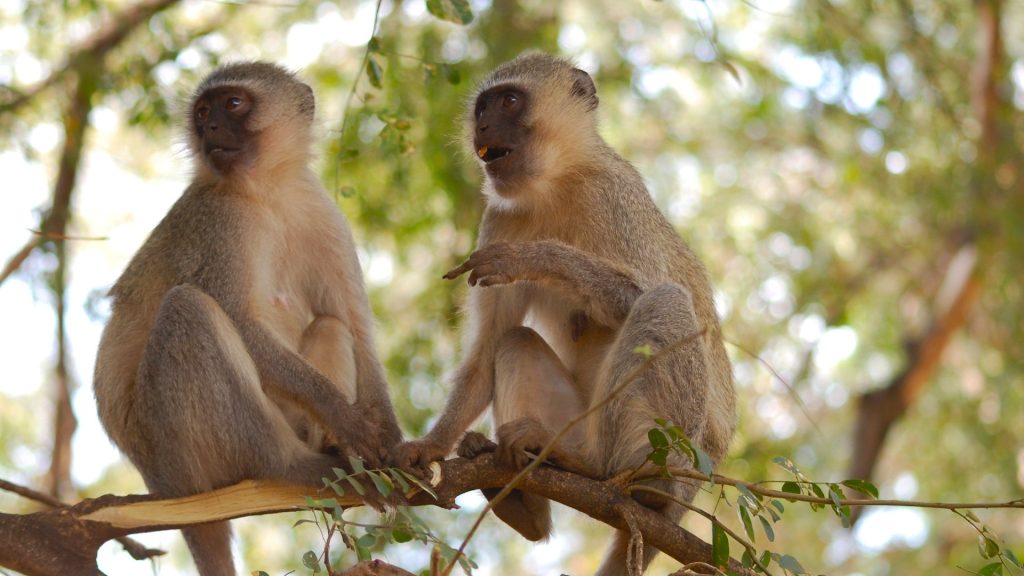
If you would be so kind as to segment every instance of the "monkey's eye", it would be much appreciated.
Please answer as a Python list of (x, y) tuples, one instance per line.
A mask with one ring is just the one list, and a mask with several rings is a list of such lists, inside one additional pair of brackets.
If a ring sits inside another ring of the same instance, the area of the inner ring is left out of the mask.
[(243, 104), (243, 100), (238, 97), (229, 97), (226, 103), (226, 109), (229, 111), (233, 111), (239, 109)]
[(502, 106), (506, 108), (510, 108), (515, 106), (518, 103), (519, 99), (517, 95), (510, 93), (508, 93), (503, 96), (502, 102)]
[(209, 114), (210, 110), (209, 106), (204, 105), (196, 108), (195, 111), (195, 117), (196, 121), (200, 122), (204, 122), (207, 118)]

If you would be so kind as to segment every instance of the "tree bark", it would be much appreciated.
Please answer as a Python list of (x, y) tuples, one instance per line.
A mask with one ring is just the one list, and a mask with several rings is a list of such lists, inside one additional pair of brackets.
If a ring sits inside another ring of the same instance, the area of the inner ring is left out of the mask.
[[(106, 540), (129, 534), (179, 528), (190, 525), (254, 515), (306, 509), (306, 496), (333, 498), (346, 507), (362, 505), (362, 501), (353, 495), (341, 497), (314, 488), (270, 482), (246, 481), (213, 492), (170, 500), (160, 500), (154, 496), (103, 496), (71, 507), (25, 515), (0, 515), (0, 564), (32, 576), (54, 576), (70, 574), (101, 574), (95, 562), (96, 551)], [(676, 524), (638, 503), (619, 487), (546, 466), (530, 471), (518, 487), (522, 490), (555, 500), (616, 528), (628, 530), (627, 517), (642, 535), (645, 543), (654, 546), (681, 563), (711, 562), (711, 546)], [(441, 482), (435, 489), (437, 500), (421, 490), (408, 496), (410, 506), (433, 505), (454, 509), (456, 496), (475, 489), (505, 486), (515, 475), (515, 471), (494, 467), (492, 454), (485, 454), (473, 460), (455, 459), (442, 463)], [(734, 561), (729, 568), (739, 574), (751, 574)]]

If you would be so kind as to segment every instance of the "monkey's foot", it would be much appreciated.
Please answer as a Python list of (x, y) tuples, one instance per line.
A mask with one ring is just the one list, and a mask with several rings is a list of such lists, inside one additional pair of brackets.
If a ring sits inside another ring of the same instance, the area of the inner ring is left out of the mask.
[(500, 465), (511, 467), (518, 470), (523, 468), (528, 464), (534, 455), (539, 453), (552, 439), (552, 434), (536, 419), (529, 417), (523, 417), (500, 426), (497, 431), (498, 443), (496, 460)]
[(457, 455), (463, 458), (472, 459), (482, 454), (495, 452), (497, 448), (497, 444), (479, 432), (470, 431), (465, 434), (462, 441), (457, 449)]

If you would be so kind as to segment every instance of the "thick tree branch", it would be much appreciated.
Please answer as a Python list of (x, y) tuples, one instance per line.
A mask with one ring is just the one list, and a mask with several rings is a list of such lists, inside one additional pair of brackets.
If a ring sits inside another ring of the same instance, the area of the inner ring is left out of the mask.
[[(246, 481), (217, 491), (174, 500), (160, 500), (153, 496), (107, 496), (85, 501), (71, 507), (25, 515), (0, 514), (0, 564), (32, 576), (55, 576), (61, 574), (99, 574), (94, 555), (101, 544), (111, 538), (245, 516), (304, 509), (306, 496), (317, 496), (315, 488), (267, 482)], [(711, 561), (711, 546), (658, 513), (640, 505), (615, 483), (597, 481), (550, 467), (540, 467), (520, 480), (519, 489), (546, 497), (576, 509), (615, 528), (628, 529), (627, 517), (642, 535), (645, 543), (652, 545), (684, 564)], [(453, 509), (457, 495), (476, 489), (504, 486), (516, 475), (515, 471), (494, 467), (492, 455), (486, 454), (473, 460), (457, 459), (447, 461), (442, 464), (442, 482), (436, 487), (437, 501), (423, 491), (410, 496), (410, 505), (434, 505)], [(330, 495), (343, 506), (359, 506), (362, 501), (352, 496), (337, 498), (332, 491)]]

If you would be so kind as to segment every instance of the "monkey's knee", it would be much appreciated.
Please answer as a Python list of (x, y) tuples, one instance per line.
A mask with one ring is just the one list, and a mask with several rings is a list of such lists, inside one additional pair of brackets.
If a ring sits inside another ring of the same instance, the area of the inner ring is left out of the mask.
[(688, 289), (673, 282), (667, 282), (645, 292), (635, 302), (624, 325), (620, 336), (625, 347), (631, 351), (638, 346), (649, 345), (656, 351), (661, 348), (687, 338), (696, 336), (701, 329), (695, 311), (692, 296)]
[(498, 340), (496, 344), (496, 362), (502, 364), (513, 363), (517, 364), (523, 360), (523, 355), (542, 354), (548, 347), (543, 338), (531, 328), (523, 326), (517, 326), (505, 332)]

